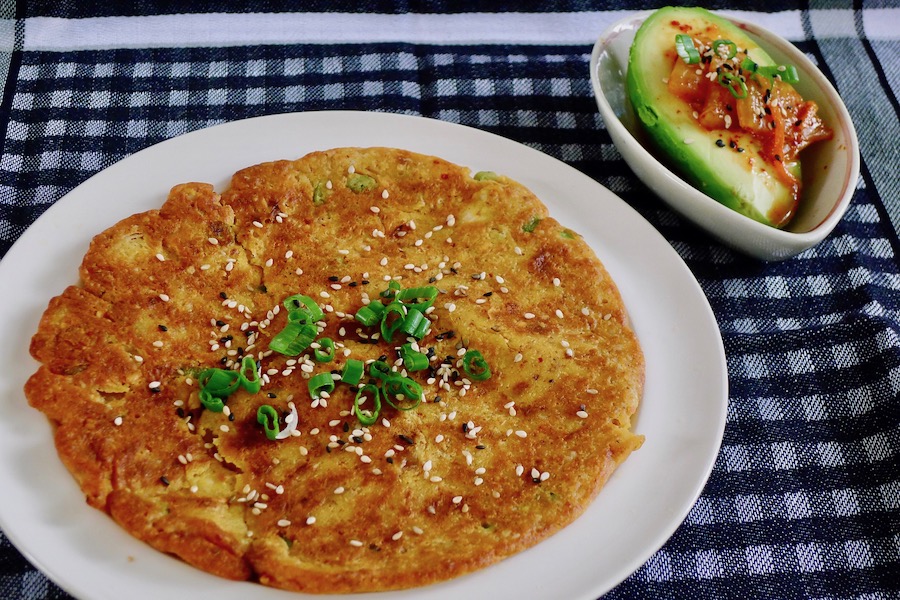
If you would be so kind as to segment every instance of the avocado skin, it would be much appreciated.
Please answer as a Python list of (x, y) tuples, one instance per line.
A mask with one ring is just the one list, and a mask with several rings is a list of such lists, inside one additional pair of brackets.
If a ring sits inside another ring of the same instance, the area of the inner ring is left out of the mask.
[[(672, 66), (666, 59), (668, 51), (674, 52), (674, 35), (661, 37), (660, 30), (673, 21), (714, 25), (729, 39), (750, 50), (758, 64), (775, 64), (768, 54), (741, 30), (728, 21), (702, 8), (665, 7), (654, 12), (640, 27), (631, 46), (626, 80), (627, 94), (638, 120), (655, 148), (672, 168), (694, 187), (726, 206), (752, 219), (773, 227), (785, 226), (785, 222), (773, 222), (768, 216), (772, 208), (790, 206), (790, 215), (796, 203), (790, 188), (782, 183), (770, 172), (761, 156), (753, 169), (748, 166), (748, 158), (759, 154), (759, 144), (746, 133), (741, 145), (748, 152), (740, 154), (726, 150), (714, 151), (710, 145), (724, 136), (722, 131), (706, 131), (690, 117), (690, 106), (669, 93), (663, 80)], [(664, 76), (658, 70), (649, 74), (647, 67), (653, 61), (666, 64)], [(799, 176), (799, 162), (790, 169)], [(689, 145), (684, 142), (688, 137), (695, 142)], [(785, 214), (782, 207), (774, 214)]]

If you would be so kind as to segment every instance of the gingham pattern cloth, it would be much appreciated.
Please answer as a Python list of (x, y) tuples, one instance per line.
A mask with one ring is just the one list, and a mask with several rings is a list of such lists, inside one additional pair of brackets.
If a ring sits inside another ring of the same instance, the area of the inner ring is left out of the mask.
[[(472, 11), (459, 2), (394, 3), (373, 1), (344, 14), (322, 2), (303, 3), (305, 13), (278, 14), (272, 2), (85, 3), (73, 1), (3, 3), (0, 16), (0, 81), (4, 84), (0, 114), (0, 255), (53, 203), (91, 175), (142, 148), (186, 132), (246, 117), (292, 111), (347, 109), (423, 115), (487, 130), (532, 146), (585, 172), (636, 208), (680, 253), (708, 296), (724, 338), (731, 386), (723, 446), (702, 496), (670, 540), (607, 598), (896, 598), (900, 596), (900, 278), (898, 271), (900, 185), (896, 170), (900, 133), (897, 91), (900, 87), (900, 6), (890, 2), (762, 2), (750, 7), (714, 1), (709, 8), (738, 9), (792, 40), (821, 66), (846, 101), (860, 136), (863, 164), (852, 205), (833, 233), (818, 246), (784, 262), (762, 263), (725, 248), (671, 212), (636, 179), (616, 151), (597, 112), (587, 73), (592, 42), (607, 24), (650, 4), (613, 2), (476, 3)], [(66, 594), (33, 567), (0, 534), (0, 598), (67, 598)], [(315, 27), (271, 27), (280, 23), (312, 23)]]

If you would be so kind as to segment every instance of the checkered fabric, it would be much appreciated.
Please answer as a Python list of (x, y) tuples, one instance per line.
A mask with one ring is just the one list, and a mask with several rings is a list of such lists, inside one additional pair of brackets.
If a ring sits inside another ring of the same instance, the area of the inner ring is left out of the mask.
[[(822, 244), (786, 262), (763, 263), (728, 250), (671, 212), (636, 179), (613, 146), (595, 106), (587, 71), (592, 42), (600, 28), (649, 2), (594, 2), (576, 0), (519, 5), (500, 1), (472, 3), (482, 13), (501, 13), (524, 24), (543, 16), (547, 28), (469, 35), (484, 22), (500, 24), (499, 16), (469, 13), (465, 2), (400, 3), (373, 0), (347, 13), (336, 13), (328, 2), (300, 3), (317, 22), (337, 24), (352, 19), (353, 31), (296, 31), (292, 40), (259, 31), (261, 43), (244, 31), (229, 36), (228, 17), (245, 16), (249, 27), (282, 10), (274, 2), (5, 2), (0, 14), (0, 255), (55, 201), (96, 172), (147, 146), (186, 132), (237, 119), (292, 111), (347, 109), (423, 115), (479, 128), (522, 142), (580, 169), (636, 208), (675, 247), (703, 287), (723, 333), (730, 381), (728, 418), (721, 451), (701, 497), (667, 545), (606, 596), (609, 598), (900, 598), (900, 179), (896, 175), (900, 116), (900, 6), (894, 2), (761, 2), (747, 16), (776, 25), (816, 62), (835, 84), (853, 115), (863, 151), (863, 168), (848, 214)], [(0, 598), (67, 598), (67, 595), (27, 562), (0, 533)], [(190, 35), (191, 27), (207, 18), (221, 20), (225, 32), (208, 40)], [(449, 31), (422, 34), (421, 20), (453, 17)], [(387, 32), (379, 28), (384, 15), (402, 17), (403, 29)], [(748, 6), (715, 1), (710, 8), (748, 10)], [(132, 16), (141, 24), (129, 30), (131, 22), (96, 17)]]

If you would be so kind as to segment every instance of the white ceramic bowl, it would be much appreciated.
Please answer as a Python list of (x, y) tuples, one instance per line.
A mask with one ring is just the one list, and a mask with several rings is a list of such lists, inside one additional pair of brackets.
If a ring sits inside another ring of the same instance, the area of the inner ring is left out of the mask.
[(726, 207), (693, 187), (665, 166), (646, 149), (644, 137), (627, 98), (625, 82), (630, 47), (637, 30), (651, 12), (644, 12), (623, 19), (606, 30), (595, 43), (590, 64), (592, 84), (599, 110), (612, 139), (625, 161), (644, 183), (675, 210), (709, 232), (725, 244), (754, 257), (766, 260), (781, 260), (797, 254), (817, 244), (829, 234), (845, 213), (854, 192), (859, 172), (859, 151), (856, 133), (845, 105), (829, 81), (804, 54), (786, 40), (756, 25), (736, 18), (726, 17), (749, 34), (779, 63), (796, 65), (801, 81), (794, 86), (805, 99), (815, 101), (824, 120), (835, 132), (832, 140), (815, 144), (801, 154), (803, 173), (803, 194), (797, 214), (787, 227), (781, 230), (762, 224)]

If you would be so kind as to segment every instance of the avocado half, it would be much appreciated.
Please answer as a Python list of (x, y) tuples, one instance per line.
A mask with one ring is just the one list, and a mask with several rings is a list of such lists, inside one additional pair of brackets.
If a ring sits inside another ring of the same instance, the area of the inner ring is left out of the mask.
[[(702, 8), (665, 7), (654, 12), (637, 31), (629, 55), (629, 65), (626, 80), (628, 96), (639, 121), (653, 144), (669, 165), (696, 188), (728, 207), (755, 220), (774, 227), (783, 227), (796, 208), (797, 200), (793, 189), (778, 178), (774, 169), (760, 156), (761, 145), (751, 134), (737, 130), (707, 130), (698, 123), (689, 104), (672, 94), (666, 86), (675, 60), (679, 60), (674, 44), (677, 33), (699, 34), (708, 39), (729, 39), (748, 51), (749, 56), (757, 63), (764, 66), (775, 64), (771, 57), (752, 39), (734, 24)], [(785, 166), (800, 180), (799, 161)]]

